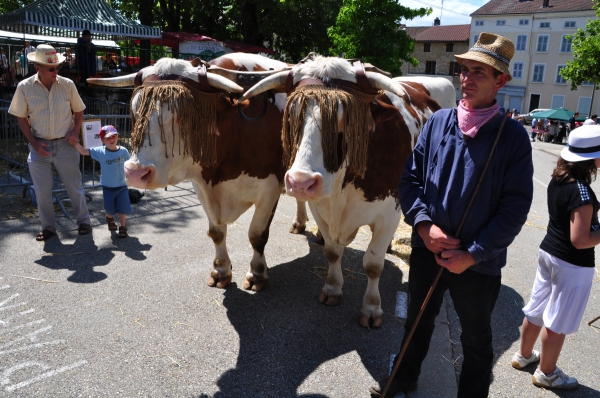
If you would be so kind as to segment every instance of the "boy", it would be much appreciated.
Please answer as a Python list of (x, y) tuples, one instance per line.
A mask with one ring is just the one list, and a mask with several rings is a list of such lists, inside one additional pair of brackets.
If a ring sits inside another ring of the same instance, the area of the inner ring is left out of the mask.
[(104, 206), (107, 213), (106, 218), (109, 231), (117, 231), (117, 226), (114, 219), (115, 214), (119, 214), (120, 227), (118, 229), (118, 238), (127, 238), (126, 215), (132, 213), (124, 171), (124, 163), (131, 157), (126, 148), (117, 145), (119, 134), (113, 125), (106, 125), (101, 128), (100, 133), (100, 137), (105, 146), (86, 149), (82, 147), (79, 143), (74, 144), (81, 155), (89, 155), (101, 164), (101, 177), (100, 182), (103, 187)]

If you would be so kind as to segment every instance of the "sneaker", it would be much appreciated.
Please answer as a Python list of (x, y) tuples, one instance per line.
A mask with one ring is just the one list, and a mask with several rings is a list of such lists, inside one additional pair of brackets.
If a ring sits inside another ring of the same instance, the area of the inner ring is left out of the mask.
[(574, 378), (570, 377), (557, 367), (556, 367), (555, 371), (549, 375), (545, 375), (538, 367), (532, 376), (533, 384), (539, 387), (558, 389), (566, 390), (570, 390), (574, 389), (578, 387), (578, 381)]
[[(408, 392), (415, 391), (417, 388), (417, 381), (412, 382), (402, 381), (395, 379), (393, 379), (386, 393), (386, 397), (392, 397), (396, 396), (399, 392), (403, 391)], [(369, 391), (372, 397), (381, 397), (383, 390), (384, 389), (389, 377), (380, 380), (369, 388)]]
[(530, 357), (526, 358), (517, 352), (514, 355), (511, 362), (512, 366), (517, 369), (521, 369), (529, 365), (530, 364), (535, 363), (540, 361), (540, 354), (537, 350), (532, 350), (532, 353)]

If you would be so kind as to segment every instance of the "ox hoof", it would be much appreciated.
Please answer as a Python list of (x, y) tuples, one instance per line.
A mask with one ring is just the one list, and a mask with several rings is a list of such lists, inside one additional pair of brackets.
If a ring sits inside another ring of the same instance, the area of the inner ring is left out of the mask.
[(383, 320), (381, 316), (374, 316), (370, 317), (361, 312), (360, 315), (359, 319), (359, 323), (362, 327), (370, 329), (371, 328), (380, 328), (383, 322)]
[(305, 225), (301, 225), (297, 223), (293, 223), (291, 228), (290, 229), (290, 233), (295, 234), (303, 234), (305, 231), (306, 227)]
[(224, 288), (226, 288), (231, 282), (232, 277), (231, 275), (225, 276), (220, 276), (218, 272), (219, 271), (213, 270), (207, 282), (207, 285), (211, 287)]
[(258, 292), (259, 292), (265, 289), (267, 284), (268, 279), (266, 279), (253, 277), (251, 278), (246, 278), (246, 279), (243, 284), (243, 288), (246, 290), (252, 290)]
[(342, 295), (328, 295), (324, 293), (321, 293), (319, 297), (319, 302), (328, 306), (335, 306), (339, 305), (341, 301)]
[(324, 239), (320, 231), (321, 230), (318, 230), (316, 235), (316, 239), (315, 243), (319, 245), (324, 245), (325, 243)]

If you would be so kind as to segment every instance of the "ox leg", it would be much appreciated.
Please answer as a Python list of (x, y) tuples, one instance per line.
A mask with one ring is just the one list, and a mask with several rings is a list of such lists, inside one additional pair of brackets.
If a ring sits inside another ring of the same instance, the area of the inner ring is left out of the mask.
[(209, 219), (209, 225), (208, 236), (212, 239), (215, 246), (216, 254), (213, 263), (213, 269), (207, 282), (210, 287), (225, 288), (230, 284), (232, 277), (232, 268), (231, 261), (228, 255), (226, 244), (227, 226), (215, 226)]
[(383, 268), (388, 245), (397, 225), (386, 220), (385, 225), (371, 227), (373, 234), (371, 240), (363, 258), (363, 266), (368, 279), (366, 292), (363, 297), (363, 304), (360, 315), (359, 320), (360, 325), (366, 328), (379, 328), (382, 324), (383, 320), (382, 316), (384, 311), (381, 308), (381, 300), (378, 285)]
[(264, 290), (266, 286), (268, 278), (267, 271), (268, 268), (264, 254), (264, 250), (269, 238), (269, 230), (277, 205), (278, 196), (273, 205), (272, 200), (265, 204), (257, 203), (253, 217), (250, 226), (248, 234), (249, 239), (254, 251), (250, 266), (250, 272), (247, 273), (246, 278), (243, 284), (243, 288), (247, 290), (260, 291)]
[(296, 234), (300, 234), (304, 233), (306, 228), (306, 224), (308, 220), (308, 217), (306, 207), (306, 202), (296, 199), (297, 205), (297, 212), (291, 228), (289, 233)]
[[(334, 242), (324, 221), (313, 212), (315, 219), (319, 218), (320, 224), (319, 231), (322, 231), (322, 235), (325, 242), (324, 245), (324, 253), (329, 263), (328, 271), (325, 284), (319, 297), (319, 302), (329, 306), (339, 305), (342, 297), (343, 276), (341, 268), (341, 260), (344, 250), (344, 246)], [(326, 226), (323, 228), (320, 226)]]

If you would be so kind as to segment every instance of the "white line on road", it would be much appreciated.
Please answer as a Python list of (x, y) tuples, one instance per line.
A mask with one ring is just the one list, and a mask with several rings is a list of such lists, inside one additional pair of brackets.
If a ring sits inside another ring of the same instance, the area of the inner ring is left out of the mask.
[(535, 177), (533, 177), (534, 182), (535, 181), (546, 188), (548, 187), (548, 185), (544, 183)]
[(2, 355), (20, 351), (24, 351), (29, 349), (40, 348), (45, 346), (66, 343), (66, 341), (64, 340), (56, 340), (52, 341), (33, 344), (26, 346), (10, 350), (0, 351), (0, 355)]
[(87, 363), (86, 359), (73, 364), (45, 373), (31, 379), (22, 382), (12, 386), (7, 387), (5, 390), (11, 392), (15, 390), (29, 385), (55, 375), (78, 367), (83, 365)]
[(397, 291), (396, 304), (395, 315), (399, 318), (406, 319), (407, 315), (407, 294), (408, 293), (399, 291), (398, 293)]

